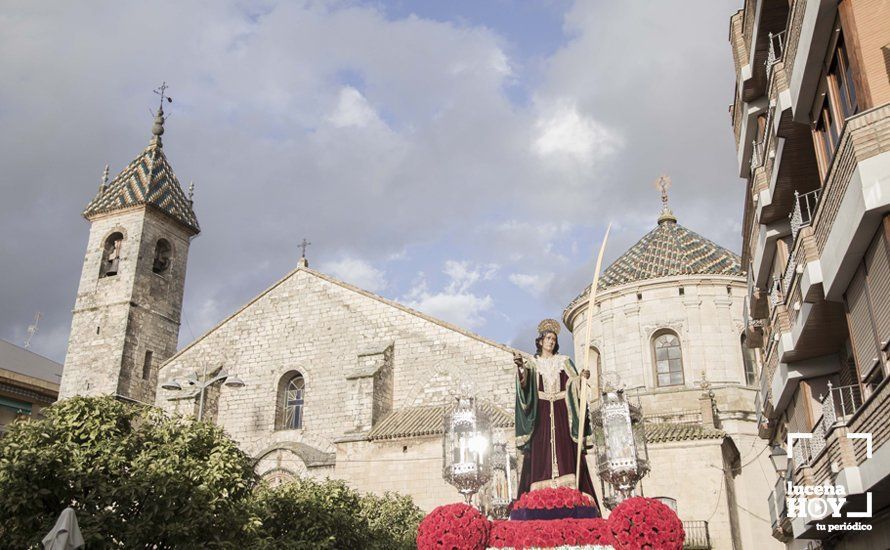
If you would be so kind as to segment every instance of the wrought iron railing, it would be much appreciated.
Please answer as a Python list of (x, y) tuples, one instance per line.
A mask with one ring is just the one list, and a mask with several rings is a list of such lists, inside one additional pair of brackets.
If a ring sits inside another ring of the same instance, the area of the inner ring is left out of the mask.
[(790, 222), (792, 239), (792, 243), (796, 242), (797, 236), (800, 230), (804, 227), (811, 225), (813, 217), (816, 211), (821, 193), (821, 189), (817, 189), (806, 193), (800, 194), (795, 190), (795, 199), (794, 208), (790, 216)]
[(768, 291), (771, 306), (775, 307), (783, 302), (784, 298), (783, 294), (782, 279), (779, 275), (775, 275), (772, 280)]
[(684, 550), (709, 550), (712, 548), (709, 535), (708, 521), (683, 521), (683, 526), (686, 536), (683, 546)]
[(750, 169), (752, 173), (758, 167), (762, 166), (764, 159), (763, 150), (764, 140), (760, 140), (754, 139), (752, 142), (752, 152), (750, 162)]
[(784, 50), (785, 30), (775, 34), (770, 32), (768, 35), (769, 45), (767, 58), (765, 62), (767, 74), (769, 77), (771, 68), (782, 59)]
[(829, 381), (827, 394), (824, 397), (820, 396), (822, 404), (822, 429), (827, 434), (835, 425), (839, 424), (844, 425), (849, 418), (862, 406), (862, 396), (860, 387), (856, 384), (852, 385), (835, 387)]
[[(787, 301), (791, 294), (790, 290), (797, 267), (797, 252), (795, 251), (790, 254), (782, 279), (781, 286), (783, 293), (783, 301)], [(792, 304), (786, 304), (790, 306)]]

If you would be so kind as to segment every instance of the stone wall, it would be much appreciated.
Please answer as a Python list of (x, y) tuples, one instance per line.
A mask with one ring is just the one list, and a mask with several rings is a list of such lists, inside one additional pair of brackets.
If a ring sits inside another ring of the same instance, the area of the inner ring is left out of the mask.
[[(654, 280), (634, 285), (628, 285), (608, 291), (598, 297), (592, 323), (591, 343), (601, 354), (600, 360), (604, 375), (614, 374), (628, 388), (642, 387), (657, 388), (651, 342), (653, 334), (658, 330), (667, 329), (676, 332), (680, 339), (683, 357), (684, 379), (687, 386), (695, 387), (705, 371), (709, 381), (745, 383), (740, 341), (743, 329), (742, 308), (746, 292), (745, 279), (726, 276), (685, 276)], [(576, 357), (583, 362), (586, 327), (586, 304), (574, 314), (573, 333)]]
[[(145, 402), (153, 402), (159, 365), (176, 352), (189, 242), (189, 233), (170, 218), (149, 208), (140, 207), (93, 218), (72, 319), (72, 324), (60, 391), (60, 399), (75, 395), (121, 394)], [(106, 239), (117, 231), (123, 235), (117, 275), (100, 278), (100, 266)], [(155, 243), (163, 236), (172, 246), (172, 263), (164, 274), (152, 273)], [(147, 373), (142, 372), (147, 350), (152, 352), (152, 364)]]
[[(308, 269), (300, 267), (172, 358), (161, 370), (160, 381), (183, 377), (190, 372), (223, 366), (247, 384), (241, 388), (223, 387), (207, 412), (252, 456), (259, 457), (285, 447), (290, 454), (261, 462), (259, 470), (290, 462), (302, 460), (308, 472), (332, 467), (334, 454), (340, 455), (335, 441), (346, 437), (347, 455), (361, 446), (362, 436), (389, 410), (408, 406), (446, 404), (461, 381), (471, 382), (479, 396), (510, 410), (514, 406), (513, 350)], [(296, 370), (304, 376), (306, 390), (302, 430), (276, 430), (276, 411), (282, 398), (278, 390), (283, 375)], [(379, 458), (375, 451), (364, 460), (365, 473), (355, 474), (356, 469), (337, 463), (336, 475), (365, 486), (362, 476), (379, 478), (382, 487), (392, 491), (403, 485), (394, 476), (382, 475), (372, 465)], [(167, 401), (177, 394), (159, 389), (156, 403), (170, 412), (193, 413), (194, 400)], [(433, 468), (420, 486), (441, 480), (441, 464)], [(421, 462), (414, 450), (403, 454), (398, 445), (399, 456), (406, 459), (405, 466)], [(441, 462), (441, 439), (434, 453)], [(409, 448), (426, 453), (425, 446)]]

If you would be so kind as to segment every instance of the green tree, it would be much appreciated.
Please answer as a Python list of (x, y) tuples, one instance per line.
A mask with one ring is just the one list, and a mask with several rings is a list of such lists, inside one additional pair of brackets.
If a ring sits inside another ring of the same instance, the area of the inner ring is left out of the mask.
[(242, 545), (251, 525), (244, 510), (255, 483), (251, 460), (217, 426), (166, 415), (156, 409), (123, 403), (114, 399), (74, 397), (47, 408), (44, 419), (15, 423), (0, 443), (0, 545), (11, 548), (33, 547), (52, 527), (59, 513), (67, 506), (74, 507), (88, 548), (118, 547), (129, 548), (179, 548), (236, 547)]
[(364, 495), (360, 501), (361, 515), (367, 523), (370, 530), (371, 537), (377, 548), (396, 550), (411, 550), (416, 548), (416, 540), (418, 525), (425, 515), (420, 508), (415, 505), (411, 497), (388, 492), (381, 496), (370, 493)]
[(415, 548), (416, 529), (424, 514), (409, 497), (390, 493), (380, 496), (369, 494), (361, 496), (340, 480), (317, 481), (307, 477), (274, 487), (262, 487), (255, 493), (254, 514), (261, 522), (258, 546), (265, 548), (398, 550)]

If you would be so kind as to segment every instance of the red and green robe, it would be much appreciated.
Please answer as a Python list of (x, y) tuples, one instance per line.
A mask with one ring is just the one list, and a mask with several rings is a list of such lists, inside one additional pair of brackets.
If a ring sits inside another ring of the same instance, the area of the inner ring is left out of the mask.
[[(579, 396), (580, 384), (586, 383), (569, 357), (562, 355), (556, 355), (549, 358), (537, 357), (532, 361), (527, 361), (527, 379), (525, 388), (520, 384), (518, 374), (516, 381), (516, 443), (523, 456), (518, 496), (528, 491), (546, 487), (575, 486), (575, 480), (579, 418)], [(582, 453), (579, 489), (596, 499), (587, 465)], [(589, 447), (590, 429), (589, 422), (584, 422), (586, 441), (585, 448)]]

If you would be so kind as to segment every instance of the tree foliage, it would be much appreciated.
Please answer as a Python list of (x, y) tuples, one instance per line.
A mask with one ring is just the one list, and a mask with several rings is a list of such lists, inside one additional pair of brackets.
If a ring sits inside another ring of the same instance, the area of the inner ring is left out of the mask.
[(73, 506), (88, 547), (163, 548), (216, 547), (235, 545), (242, 536), (241, 506), (255, 484), (251, 461), (220, 429), (210, 424), (166, 416), (159, 410), (119, 402), (112, 398), (88, 398), (74, 397), (46, 409), (45, 419), (16, 423), (0, 442), (0, 540), (11, 548), (33, 547), (52, 527), (64, 507)]
[(263, 487), (256, 492), (255, 512), (263, 524), (258, 532), (259, 546), (264, 548), (325, 549), (359, 548), (373, 550), (396, 550), (413, 548), (418, 525), (424, 515), (409, 497), (388, 493), (382, 496), (370, 494), (361, 496), (340, 480), (328, 480), (320, 481), (304, 478), (274, 487)]
[(326, 548), (413, 549), (417, 526), (424, 515), (409, 497), (388, 493), (382, 496), (358, 494), (342, 481), (302, 479), (273, 488), (256, 482), (252, 460), (215, 425), (169, 416), (156, 409), (124, 403), (110, 397), (94, 398), (74, 397), (47, 408), (43, 419), (14, 423), (7, 435), (0, 440), (0, 548), (35, 548), (53, 525), (63, 508), (73, 506), (88, 548)]

